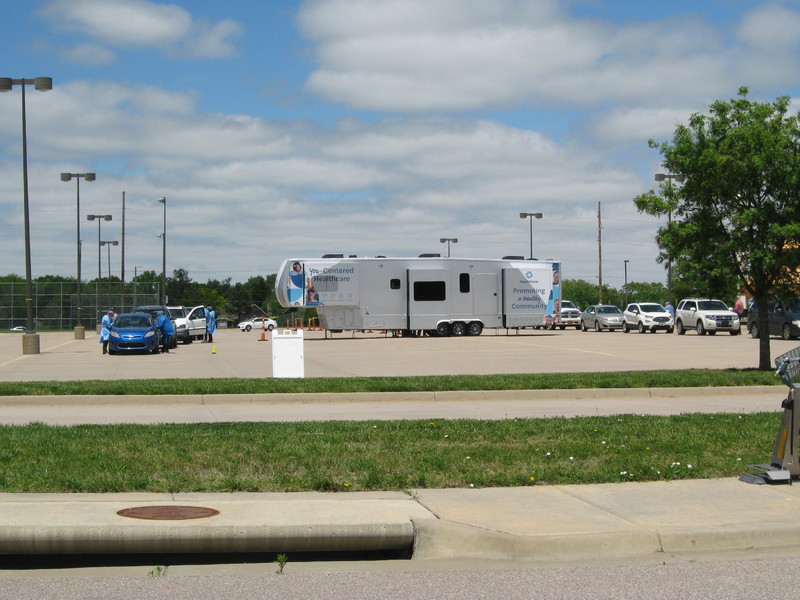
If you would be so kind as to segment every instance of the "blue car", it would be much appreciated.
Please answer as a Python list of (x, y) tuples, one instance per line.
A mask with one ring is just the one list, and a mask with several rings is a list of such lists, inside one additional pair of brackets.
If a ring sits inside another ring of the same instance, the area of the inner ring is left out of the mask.
[(151, 316), (146, 313), (124, 313), (116, 316), (110, 333), (109, 354), (113, 354), (125, 352), (146, 351), (157, 353), (159, 348), (160, 335)]

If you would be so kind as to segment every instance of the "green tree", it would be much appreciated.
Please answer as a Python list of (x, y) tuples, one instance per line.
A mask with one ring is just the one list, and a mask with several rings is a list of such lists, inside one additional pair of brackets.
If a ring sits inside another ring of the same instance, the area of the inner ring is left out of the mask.
[[(725, 282), (745, 290), (763, 307), (771, 296), (790, 291), (797, 293), (797, 277), (800, 264), (800, 132), (797, 115), (789, 115), (790, 98), (782, 97), (771, 103), (760, 103), (747, 99), (748, 89), (742, 86), (736, 99), (711, 103), (708, 115), (692, 114), (687, 125), (678, 125), (671, 142), (649, 143), (663, 155), (663, 167), (686, 180), (678, 189), (669, 184), (662, 186), (661, 194), (651, 191), (633, 199), (639, 210), (656, 216), (672, 214), (668, 226), (657, 231), (657, 239), (664, 249), (660, 258), (681, 262), (686, 274), (707, 282), (707, 290), (714, 291)], [(766, 311), (759, 311), (759, 370), (771, 369), (767, 316)]]

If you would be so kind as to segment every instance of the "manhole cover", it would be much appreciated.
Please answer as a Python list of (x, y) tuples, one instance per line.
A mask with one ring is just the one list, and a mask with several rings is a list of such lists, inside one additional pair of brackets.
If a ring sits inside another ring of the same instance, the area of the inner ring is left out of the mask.
[(184, 506), (146, 506), (122, 509), (116, 513), (124, 517), (154, 520), (182, 520), (204, 518), (210, 517), (219, 514), (218, 510), (204, 507)]

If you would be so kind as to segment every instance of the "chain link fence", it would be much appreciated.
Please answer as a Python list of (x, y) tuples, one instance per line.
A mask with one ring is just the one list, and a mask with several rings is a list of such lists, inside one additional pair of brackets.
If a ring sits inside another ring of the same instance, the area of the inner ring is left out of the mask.
[[(81, 324), (90, 329), (94, 328), (106, 312), (111, 309), (118, 313), (131, 311), (135, 306), (149, 304), (160, 304), (160, 282), (96, 282), (86, 283), (81, 286), (81, 298), (82, 310), (78, 309), (76, 282), (33, 282), (33, 315), (36, 329), (67, 330)], [(26, 282), (0, 282), (0, 331), (26, 325)]]

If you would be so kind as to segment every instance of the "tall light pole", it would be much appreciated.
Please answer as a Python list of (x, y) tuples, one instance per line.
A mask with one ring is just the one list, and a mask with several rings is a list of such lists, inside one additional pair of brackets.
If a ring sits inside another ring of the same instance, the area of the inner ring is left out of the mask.
[(82, 313), (81, 280), (81, 255), (80, 222), (80, 179), (83, 178), (88, 182), (96, 181), (96, 174), (92, 172), (89, 173), (61, 173), (60, 177), (62, 181), (68, 182), (74, 177), (76, 181), (76, 190), (77, 204), (76, 213), (77, 235), (77, 322), (74, 329), (74, 339), (85, 339), (85, 328), (83, 324)]
[(111, 278), (111, 270), (110, 251), (110, 247), (119, 245), (119, 240), (104, 240), (100, 242), (100, 246), (107, 246), (107, 253), (108, 259), (107, 263), (108, 271), (108, 277)]
[(31, 254), (29, 208), (26, 117), (25, 85), (33, 85), (37, 91), (48, 91), (52, 89), (52, 77), (37, 77), (33, 79), (24, 79), (0, 78), (0, 92), (11, 91), (14, 85), (21, 85), (22, 127), (23, 188), (24, 231), (26, 272), (26, 311), (27, 315), (26, 330), (26, 335), (22, 336), (22, 354), (39, 354), (40, 350), (39, 337), (35, 332), (35, 328), (33, 316), (33, 292), (31, 266)]
[(521, 212), (519, 216), (521, 219), (530, 218), (530, 250), (529, 259), (533, 260), (533, 246), (532, 223), (534, 218), (538, 219), (542, 219), (542, 213), (538, 212), (537, 213), (525, 212)]
[(164, 205), (163, 214), (163, 228), (161, 236), (162, 240), (162, 275), (161, 298), (161, 304), (166, 305), (166, 209), (167, 205), (165, 197), (161, 197), (157, 200)]
[(440, 243), (447, 243), (447, 255), (448, 259), (451, 256), (450, 251), (450, 246), (451, 242), (454, 243), (458, 243), (458, 238), (440, 238)]
[[(673, 180), (682, 183), (685, 181), (685, 177), (681, 175), (659, 173), (655, 175), (655, 181), (660, 182), (667, 180), (670, 198), (670, 202), (672, 199), (672, 184)], [(672, 289), (671, 260), (668, 255), (667, 268), (667, 276), (668, 298), (670, 303), (675, 306)], [(671, 224), (671, 207), (668, 211), (668, 229)]]
[(134, 308), (138, 306), (137, 297), (137, 289), (138, 281), (137, 283), (138, 268), (143, 267), (139, 265), (135, 265), (134, 268), (133, 291), (133, 306)]
[(627, 287), (628, 283), (627, 270), (627, 266), (630, 261), (628, 259), (624, 259), (624, 302), (626, 306), (628, 301), (627, 298)]
[(87, 220), (92, 221), (97, 220), (98, 224), (98, 279), (96, 287), (96, 319), (99, 323), (100, 316), (99, 307), (100, 309), (99, 296), (99, 281), (101, 277), (101, 223), (103, 220), (108, 221), (112, 221), (112, 215), (107, 214), (105, 215), (97, 215), (93, 214), (91, 215), (87, 215)]

